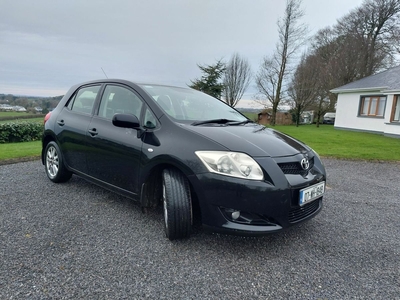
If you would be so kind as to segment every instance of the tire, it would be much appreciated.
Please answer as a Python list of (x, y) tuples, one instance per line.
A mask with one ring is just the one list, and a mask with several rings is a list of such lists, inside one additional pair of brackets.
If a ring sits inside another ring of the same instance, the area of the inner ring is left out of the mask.
[(50, 141), (46, 147), (44, 160), (45, 170), (47, 175), (50, 180), (56, 183), (66, 182), (71, 178), (72, 174), (71, 172), (67, 170), (64, 164), (63, 157), (61, 152), (57, 144), (53, 141)]
[(192, 213), (192, 204), (189, 185), (188, 181), (182, 173), (177, 170), (171, 169), (165, 169), (162, 174), (162, 196), (164, 216), (164, 225), (166, 237), (171, 240), (187, 238), (190, 236), (193, 218)]

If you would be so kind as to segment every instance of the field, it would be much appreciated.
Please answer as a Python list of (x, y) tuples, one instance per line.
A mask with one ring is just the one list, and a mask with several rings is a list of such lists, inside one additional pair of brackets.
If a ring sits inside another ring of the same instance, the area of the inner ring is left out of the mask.
[(3, 117), (21, 117), (32, 116), (34, 117), (38, 115), (30, 114), (29, 114), (25, 112), (8, 111), (0, 111), (0, 120)]
[(257, 121), (257, 117), (259, 116), (255, 113), (242, 112), (243, 116), (244, 115), (248, 118), (253, 121)]
[(15, 123), (28, 122), (43, 123), (44, 118), (43, 116), (39, 117), (37, 117), (35, 116), (34, 118), (24, 119), (5, 120), (1, 120), (1, 117), (0, 120), (0, 124), (3, 123), (8, 123), (12, 122)]
[(15, 122), (43, 122), (44, 116), (45, 115), (39, 114), (35, 114), (23, 112), (7, 111), (0, 111), (0, 123)]

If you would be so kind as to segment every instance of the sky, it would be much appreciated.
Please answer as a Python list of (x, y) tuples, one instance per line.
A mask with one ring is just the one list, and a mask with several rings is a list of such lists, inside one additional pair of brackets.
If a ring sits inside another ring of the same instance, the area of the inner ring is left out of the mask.
[[(95, 79), (110, 78), (118, 78), (141, 82), (186, 86), (202, 75), (197, 65), (210, 65), (221, 59), (227, 61), (236, 52), (249, 61), (253, 73), (257, 72), (264, 57), (272, 54), (278, 40), (277, 21), (283, 15), (286, 1), (282, 0), (90, 0), (0, 0), (0, 10), (2, 14), (0, 20), (0, 94), (8, 94), (38, 96), (54, 96), (63, 95), (74, 84)], [(309, 26), (310, 36), (325, 27), (334, 25), (338, 19), (362, 4), (362, 0), (303, 0), (302, 7), (305, 13), (302, 21)], [(253, 82), (243, 97), (242, 106), (248, 106), (256, 91)]]

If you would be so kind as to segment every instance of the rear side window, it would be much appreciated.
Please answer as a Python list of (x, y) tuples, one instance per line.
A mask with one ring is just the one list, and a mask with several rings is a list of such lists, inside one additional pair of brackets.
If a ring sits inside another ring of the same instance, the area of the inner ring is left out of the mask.
[(143, 104), (139, 97), (132, 91), (126, 88), (120, 86), (112, 85), (107, 85), (104, 91), (101, 101), (99, 111), (99, 116), (111, 120), (114, 114), (119, 113), (132, 114), (140, 118), (140, 114), (141, 110)]
[(77, 92), (74, 96), (69, 102), (68, 104), (68, 108), (72, 111), (78, 112), (90, 115), (92, 111), (94, 104), (95, 100), (100, 89), (100, 84), (95, 86), (84, 87), (80, 89)]

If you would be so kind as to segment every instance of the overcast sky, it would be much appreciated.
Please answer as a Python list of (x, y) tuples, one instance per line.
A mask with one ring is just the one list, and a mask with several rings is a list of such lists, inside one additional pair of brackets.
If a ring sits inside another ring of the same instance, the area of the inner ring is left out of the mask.
[[(249, 60), (255, 74), (264, 56), (271, 54), (277, 41), (277, 19), (283, 15), (286, 1), (282, 0), (82, 0), (0, 0), (0, 93), (23, 95), (50, 96), (62, 95), (74, 84), (94, 79), (104, 78), (102, 67), (109, 78), (119, 78), (142, 82), (149, 82), (185, 86), (201, 74), (196, 64), (212, 64), (223, 57), (227, 61), (235, 51)], [(361, 4), (363, 0), (303, 0), (303, 8), (305, 12), (304, 23), (308, 24), (311, 34), (327, 26), (335, 24), (336, 20)], [(251, 93), (255, 90), (253, 85), (245, 96), (251, 100)]]

